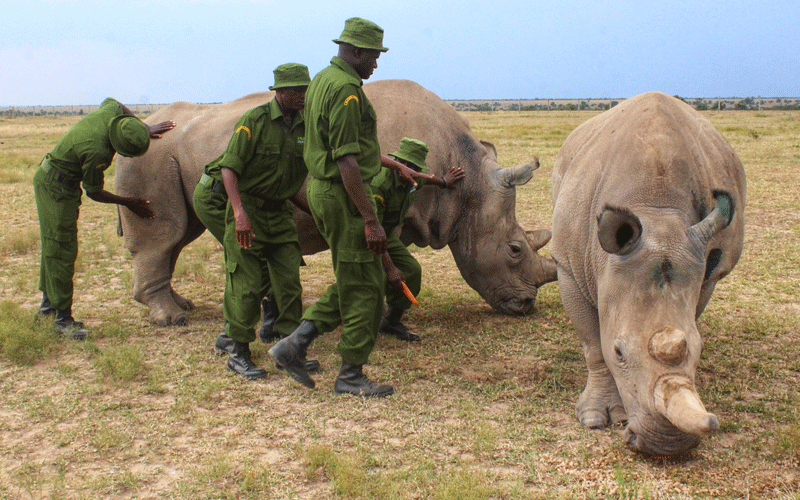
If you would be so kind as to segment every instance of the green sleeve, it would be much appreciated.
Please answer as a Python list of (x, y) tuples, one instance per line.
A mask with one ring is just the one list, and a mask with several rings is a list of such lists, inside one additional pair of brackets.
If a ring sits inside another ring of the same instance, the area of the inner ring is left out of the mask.
[(362, 106), (367, 105), (366, 100), (360, 88), (354, 85), (345, 85), (340, 88), (333, 98), (329, 116), (329, 138), (332, 158), (336, 160), (350, 154), (356, 154), (360, 153), (359, 140), (359, 128), (362, 112)]
[(88, 193), (98, 192), (104, 189), (104, 182), (105, 170), (109, 167), (110, 163), (108, 159), (97, 154), (88, 154), (82, 158), (82, 164), (81, 169), (83, 174), (82, 181), (84, 190)]
[(247, 162), (255, 155), (255, 138), (257, 123), (247, 114), (237, 122), (233, 135), (230, 140), (226, 150), (219, 163), (220, 167), (228, 168), (241, 175)]

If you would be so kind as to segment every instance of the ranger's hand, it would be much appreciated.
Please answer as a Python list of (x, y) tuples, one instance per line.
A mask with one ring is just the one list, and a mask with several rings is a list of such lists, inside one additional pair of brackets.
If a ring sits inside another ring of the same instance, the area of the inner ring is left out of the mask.
[(161, 138), (162, 134), (174, 129), (176, 125), (176, 121), (166, 121), (152, 126), (148, 126), (150, 137), (156, 139)]
[(387, 249), (387, 237), (383, 228), (376, 218), (365, 222), (365, 236), (367, 247), (370, 251), (379, 256), (385, 253)]
[(246, 249), (250, 248), (255, 237), (252, 227), (252, 224), (247, 213), (243, 210), (234, 213), (236, 235), (238, 243), (240, 244), (241, 248)]
[(453, 189), (456, 187), (456, 183), (465, 177), (465, 171), (460, 167), (451, 167), (449, 171), (443, 176), (443, 180), (446, 188)]
[(146, 200), (137, 198), (132, 198), (128, 200), (125, 206), (131, 210), (135, 214), (139, 217), (145, 219), (155, 219), (155, 213), (149, 206), (150, 201)]
[(392, 264), (390, 268), (386, 270), (386, 275), (388, 283), (394, 288), (401, 291), (403, 290), (403, 282), (406, 280), (403, 274), (397, 267)]
[(411, 184), (415, 187), (418, 187), (414, 177), (420, 177), (420, 173), (419, 173), (412, 169), (401, 164), (397, 171), (397, 172), (400, 177), (401, 181)]

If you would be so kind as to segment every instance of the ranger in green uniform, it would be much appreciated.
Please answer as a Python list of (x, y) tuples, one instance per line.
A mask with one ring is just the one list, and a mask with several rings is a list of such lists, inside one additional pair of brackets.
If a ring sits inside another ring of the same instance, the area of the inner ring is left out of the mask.
[(307, 207), (305, 197), (297, 195), (308, 173), (303, 158), (305, 127), (303, 113), (305, 93), (310, 80), (307, 66), (291, 63), (282, 65), (274, 70), (276, 95), (274, 99), (245, 113), (238, 122), (227, 150), (219, 162), (221, 175), (228, 199), (223, 240), (226, 264), (226, 285), (223, 304), (227, 336), (230, 340), (228, 369), (246, 378), (263, 378), (267, 373), (252, 362), (249, 343), (255, 340), (254, 327), (259, 318), (260, 305), (267, 284), (271, 284), (278, 313), (274, 328), (279, 335), (288, 336), (299, 324), (302, 314), (302, 291), (299, 274), (301, 253), (298, 235), (287, 200), (291, 198), (300, 206)]
[[(377, 208), (377, 214), (388, 237), (387, 251), (393, 263), (402, 273), (409, 289), (414, 296), (419, 294), (421, 286), (421, 267), (397, 235), (396, 230), (402, 223), (410, 207), (415, 201), (418, 190), (426, 185), (433, 185), (453, 189), (464, 176), (464, 171), (459, 167), (451, 167), (444, 176), (417, 180), (418, 188), (400, 180), (395, 170), (385, 168), (373, 179), (371, 185)], [(387, 283), (385, 287), (387, 311), (380, 324), (380, 331), (394, 336), (401, 340), (411, 342), (420, 340), (419, 334), (407, 329), (401, 321), (404, 312), (411, 307), (411, 303), (404, 293)], [(389, 154), (400, 162), (416, 171), (425, 173), (429, 170), (425, 162), (429, 147), (424, 143), (415, 139), (403, 138), (398, 150)]]
[[(228, 203), (228, 197), (222, 177), (221, 169), (224, 164), (240, 155), (240, 144), (235, 133), (225, 152), (204, 167), (204, 171), (193, 193), (193, 207), (198, 217), (203, 224), (220, 244), (223, 244), (226, 222), (225, 216)], [(262, 322), (259, 332), (259, 338), (264, 344), (280, 337), (274, 329), (274, 324), (278, 317), (278, 306), (271, 298), (271, 287), (269, 281), (269, 276), (264, 276), (265, 281), (264, 288), (267, 294), (261, 302), (262, 314)], [(216, 352), (220, 355), (226, 355), (225, 348), (231, 348), (232, 344), (227, 336), (223, 333), (215, 345)], [(284, 86), (276, 80), (275, 85), (268, 87), (271, 91)], [(234, 127), (237, 131), (241, 125), (241, 118)], [(277, 72), (274, 77), (279, 78)], [(305, 205), (300, 207), (308, 209)]]
[(33, 183), (39, 221), (42, 251), (41, 258), (39, 288), (44, 296), (37, 314), (41, 316), (54, 316), (57, 331), (74, 339), (84, 339), (90, 332), (72, 317), (74, 265), (78, 254), (77, 223), (82, 194), (81, 183), (88, 197), (98, 202), (122, 205), (140, 217), (152, 219), (156, 214), (148, 207), (149, 201), (116, 195), (104, 190), (104, 172), (110, 165), (115, 153), (129, 157), (141, 156), (148, 150), (150, 138), (157, 138), (176, 126), (171, 120), (150, 127), (134, 116), (132, 111), (114, 99), (107, 97), (96, 111), (89, 113), (75, 124), (43, 159), (34, 175)]
[[(401, 287), (402, 275), (386, 254), (387, 237), (376, 215), (370, 182), (379, 173), (382, 163), (377, 134), (377, 115), (362, 88), (363, 80), (369, 78), (377, 65), (378, 56), (389, 49), (382, 46), (383, 30), (372, 22), (357, 18), (347, 19), (342, 35), (335, 41), (339, 46), (338, 57), (334, 57), (330, 66), (317, 74), (308, 89), (306, 105), (306, 146), (304, 155), (311, 177), (307, 189), (310, 208), (319, 231), (329, 245), (336, 280), (316, 303), (307, 310), (299, 327), (288, 337), (279, 342), (268, 352), (290, 377), (309, 388), (316, 386), (305, 368), (306, 349), (320, 333), (330, 331), (341, 321), (343, 329), (337, 349), (342, 358), (342, 365), (334, 385), (334, 392), (376, 397), (386, 396), (395, 392), (391, 386), (378, 384), (368, 379), (361, 370), (374, 346), (381, 317), (385, 279), (397, 287)], [(414, 171), (396, 162), (390, 162), (413, 185)]]

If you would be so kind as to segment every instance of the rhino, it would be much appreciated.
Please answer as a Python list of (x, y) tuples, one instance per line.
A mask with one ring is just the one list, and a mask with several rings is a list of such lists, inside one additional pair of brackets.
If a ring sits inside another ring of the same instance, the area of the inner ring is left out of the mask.
[[(423, 140), (431, 148), (426, 160), (432, 174), (441, 175), (454, 165), (462, 167), (467, 177), (453, 190), (422, 188), (400, 231), (403, 243), (438, 249), (449, 246), (463, 279), (493, 307), (504, 314), (521, 315), (532, 311), (539, 286), (556, 280), (555, 262), (536, 253), (550, 240), (550, 230), (524, 231), (515, 218), (515, 187), (529, 181), (539, 161), (508, 168), (500, 167), (494, 146), (475, 137), (466, 119), (440, 98), (416, 83), (405, 80), (383, 80), (365, 84), (364, 89), (378, 115), (379, 140), (383, 154), (396, 150), (404, 136)], [(145, 156), (134, 158), (118, 157), (115, 172), (116, 191), (121, 195), (147, 199), (157, 215), (154, 220), (142, 220), (123, 207), (119, 211), (120, 230), (133, 261), (133, 292), (135, 300), (149, 307), (151, 322), (161, 325), (185, 324), (193, 302), (176, 293), (170, 281), (181, 250), (204, 232), (204, 228), (192, 209), (193, 191), (205, 165), (224, 151), (239, 117), (246, 111), (271, 99), (274, 92), (260, 92), (225, 103), (208, 105), (177, 102), (163, 108), (146, 119), (147, 124), (174, 119), (176, 128), (151, 145)], [(293, 216), (299, 232), (303, 254), (308, 255), (328, 249), (310, 216), (296, 209)]]
[(686, 452), (719, 427), (718, 418), (706, 410), (696, 390), (695, 377), (703, 343), (696, 324), (719, 280), (729, 274), (742, 255), (746, 181), (741, 162), (728, 142), (704, 117), (680, 100), (657, 91), (636, 96), (580, 125), (567, 138), (557, 155), (552, 174), (553, 227), (550, 251), (557, 263), (560, 293), (564, 307), (581, 341), (588, 369), (588, 381), (575, 407), (578, 420), (588, 428), (601, 428), (611, 424), (627, 424), (623, 436), (628, 447), (650, 456), (675, 456)]

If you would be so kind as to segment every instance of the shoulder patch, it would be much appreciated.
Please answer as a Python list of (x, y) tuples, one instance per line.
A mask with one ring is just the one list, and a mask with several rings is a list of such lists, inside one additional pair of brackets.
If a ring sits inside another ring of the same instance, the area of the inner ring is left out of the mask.
[(238, 133), (240, 130), (244, 130), (247, 134), (248, 138), (248, 140), (252, 139), (252, 135), (250, 129), (247, 127), (242, 125), (237, 128), (234, 133)]
[(357, 96), (355, 95), (349, 95), (344, 101), (344, 106), (347, 106), (348, 104), (351, 100), (356, 100), (354, 101), (359, 102), (359, 100)]

